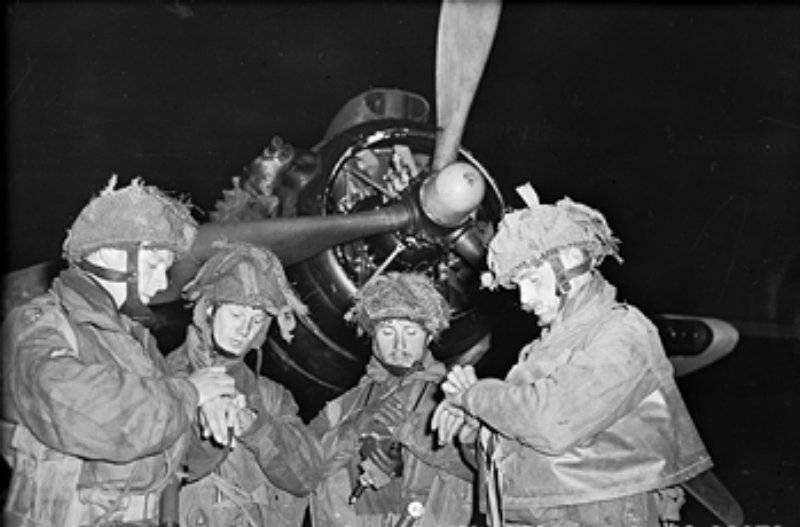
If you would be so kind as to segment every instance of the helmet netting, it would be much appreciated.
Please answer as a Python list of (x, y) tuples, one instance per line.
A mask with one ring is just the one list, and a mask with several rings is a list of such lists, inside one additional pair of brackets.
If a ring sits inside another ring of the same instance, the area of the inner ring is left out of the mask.
[(391, 272), (379, 276), (373, 281), (367, 284), (356, 296), (354, 305), (345, 315), (346, 320), (356, 323), (360, 331), (372, 335), (376, 324), (382, 320), (397, 318), (412, 320), (423, 326), (434, 338), (449, 326), (450, 310), (448, 303), (425, 275), (417, 273), (405, 273)]
[(618, 247), (620, 241), (614, 236), (603, 215), (598, 211), (565, 197), (554, 205), (539, 204), (505, 214), (494, 237), (488, 246), (487, 262), (491, 275), (483, 284), (492, 288), (499, 286), (510, 287), (513, 274), (526, 265), (539, 265), (544, 261), (557, 256), (558, 252), (569, 247), (579, 248), (590, 258), (593, 266), (599, 266), (608, 254), (622, 263)]
[(271, 251), (246, 243), (234, 243), (220, 242), (215, 245), (219, 250), (203, 264), (193, 280), (184, 287), (183, 296), (189, 300), (208, 305), (216, 305), (222, 303), (232, 303), (261, 309), (276, 318), (282, 337), (288, 342), (292, 340), (292, 332), (296, 326), (295, 315), (304, 315), (308, 312), (307, 308), (298, 298), (291, 287), (279, 260)]
[(191, 215), (188, 203), (170, 197), (154, 186), (148, 186), (138, 177), (128, 186), (116, 190), (117, 176), (113, 174), (104, 190), (84, 207), (70, 229), (63, 245), (64, 257), (71, 262), (79, 261), (88, 254), (103, 247), (128, 247), (145, 242), (148, 247), (173, 250), (178, 254), (188, 252), (194, 240), (198, 227)]

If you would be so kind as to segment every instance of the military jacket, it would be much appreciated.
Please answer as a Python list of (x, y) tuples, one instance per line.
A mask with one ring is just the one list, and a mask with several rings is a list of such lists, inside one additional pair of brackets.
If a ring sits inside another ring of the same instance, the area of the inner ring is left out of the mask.
[(197, 430), (193, 436), (185, 462), (191, 482), (181, 490), (180, 505), (182, 527), (214, 526), (219, 527), (260, 526), (300, 526), (308, 501), (307, 496), (313, 487), (320, 462), (319, 446), (316, 438), (298, 416), (298, 408), (291, 393), (281, 385), (263, 376), (256, 376), (241, 359), (227, 359), (213, 353), (209, 344), (209, 329), (190, 326), (184, 345), (170, 353), (167, 360), (173, 372), (180, 375), (205, 366), (224, 365), (228, 374), (234, 378), (237, 390), (245, 396), (248, 408), (256, 412), (258, 418), (241, 437), (236, 438), (232, 450), (199, 438)]
[(5, 513), (6, 525), (52, 525), (61, 527), (87, 524), (101, 520), (140, 520), (157, 516), (158, 494), (173, 473), (195, 414), (198, 394), (187, 380), (169, 376), (153, 337), (144, 327), (118, 312), (110, 295), (85, 272), (71, 267), (54, 280), (51, 291), (12, 311), (3, 326), (3, 452), (13, 471)]
[(503, 380), (483, 379), (462, 394), (462, 406), (496, 433), (492, 456), (498, 470), (504, 510), (512, 516), (515, 509), (536, 508), (610, 500), (678, 484), (709, 468), (712, 464), (676, 386), (673, 374), (654, 325), (636, 308), (615, 301), (615, 288), (597, 275), (565, 309), (562, 322), (520, 351), (519, 360)]
[[(374, 357), (367, 366), (367, 371), (357, 386), (330, 402), (310, 424), (321, 439), (323, 454), (321, 482), (312, 496), (312, 517), (315, 526), (394, 526), (404, 514), (409, 503), (416, 500), (424, 506), (425, 513), (416, 525), (423, 527), (468, 526), (472, 510), (472, 470), (466, 465), (453, 445), (437, 447), (430, 432), (430, 418), (437, 402), (438, 385), (445, 373), (444, 367), (426, 351), (422, 368), (401, 378), (390, 375)], [(360, 437), (370, 426), (372, 416), (379, 411), (382, 404), (398, 404), (403, 409), (401, 421), (394, 423), (393, 435), (402, 445), (403, 475), (380, 489), (367, 489), (356, 504), (350, 506), (348, 499), (356, 484), (360, 459)]]

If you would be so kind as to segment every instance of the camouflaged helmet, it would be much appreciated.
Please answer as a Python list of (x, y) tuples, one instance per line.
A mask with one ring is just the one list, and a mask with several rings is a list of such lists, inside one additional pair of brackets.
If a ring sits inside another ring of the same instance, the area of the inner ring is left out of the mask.
[[(599, 265), (608, 254), (621, 262), (618, 250), (619, 241), (612, 233), (603, 215), (598, 211), (565, 197), (554, 205), (532, 203), (526, 208), (506, 213), (500, 223), (496, 234), (489, 244), (487, 256), (489, 271), (483, 278), (483, 285), (492, 288), (499, 286), (512, 287), (511, 280), (516, 272), (527, 265), (540, 265), (546, 261), (552, 263), (560, 286), (569, 290), (568, 279)], [(564, 270), (557, 252), (570, 247), (577, 247), (587, 258), (581, 268), (573, 270)]]
[(215, 245), (217, 252), (203, 264), (192, 281), (183, 288), (183, 297), (200, 305), (195, 310), (195, 319), (203, 314), (206, 307), (227, 303), (242, 305), (261, 309), (276, 318), (282, 336), (287, 342), (292, 340), (292, 332), (296, 326), (295, 314), (305, 315), (308, 309), (297, 297), (290, 285), (280, 262), (274, 253), (266, 249), (245, 243), (227, 243), (223, 242)]
[(448, 303), (436, 289), (431, 281), (424, 275), (416, 273), (406, 273), (390, 272), (377, 278), (363, 287), (356, 296), (355, 303), (345, 316), (346, 320), (357, 323), (361, 331), (373, 335), (376, 324), (382, 320), (397, 318), (412, 320), (423, 326), (435, 338), (449, 326), (450, 311)]
[(189, 251), (197, 231), (197, 224), (191, 216), (188, 205), (168, 196), (155, 187), (145, 185), (141, 179), (135, 178), (129, 186), (115, 190), (117, 175), (110, 177), (107, 187), (84, 207), (70, 229), (63, 245), (63, 255), (69, 261), (75, 263), (94, 251), (104, 247), (128, 248), (146, 241), (148, 247), (174, 250), (178, 255)]

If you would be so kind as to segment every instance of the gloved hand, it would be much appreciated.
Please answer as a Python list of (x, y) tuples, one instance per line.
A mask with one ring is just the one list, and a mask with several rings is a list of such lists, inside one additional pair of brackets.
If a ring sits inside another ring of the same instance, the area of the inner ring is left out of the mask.
[(479, 425), (478, 421), (463, 410), (455, 406), (447, 400), (443, 400), (436, 408), (431, 419), (431, 429), (437, 433), (438, 443), (440, 446), (450, 442), (457, 435), (461, 443), (465, 444), (471, 441), (474, 437)]
[(367, 434), (361, 437), (362, 444), (360, 449), (361, 461), (359, 468), (361, 472), (356, 485), (348, 500), (348, 504), (354, 504), (360, 497), (366, 488), (378, 489), (389, 483), (393, 477), (398, 477), (402, 475), (403, 468), (402, 451), (402, 445), (389, 436), (380, 436), (376, 434)]
[(402, 444), (395, 440), (390, 435), (364, 434), (361, 438), (360, 454), (362, 461), (362, 469), (365, 463), (373, 465), (386, 475), (390, 477), (398, 477), (402, 475), (403, 467), (402, 448)]
[(206, 402), (198, 408), (198, 422), (201, 432), (201, 437), (211, 439), (219, 445), (224, 446), (228, 445), (232, 436), (233, 426), (232, 416), (239, 408), (239, 397), (218, 396)]
[(364, 430), (359, 438), (361, 444), (359, 451), (361, 461), (359, 465), (360, 475), (356, 486), (350, 496), (348, 502), (352, 505), (357, 501), (366, 488), (378, 489), (389, 483), (393, 477), (400, 477), (403, 471), (402, 444), (394, 439), (392, 431), (382, 420), (372, 419), (363, 426)]
[(446, 379), (441, 383), (441, 388), (445, 395), (445, 398), (456, 406), (460, 404), (460, 399), (464, 393), (472, 386), (478, 382), (473, 366), (469, 365), (463, 367), (459, 365), (455, 365), (447, 374)]

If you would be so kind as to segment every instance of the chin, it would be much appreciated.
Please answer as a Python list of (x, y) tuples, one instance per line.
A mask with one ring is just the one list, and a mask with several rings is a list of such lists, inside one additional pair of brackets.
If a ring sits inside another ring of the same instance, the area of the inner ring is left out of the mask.
[(542, 327), (549, 326), (555, 320), (555, 316), (549, 315), (550, 314), (546, 314), (542, 316), (537, 316), (537, 322), (540, 327)]
[(245, 350), (243, 348), (231, 346), (222, 346), (222, 349), (231, 355), (240, 356), (244, 353)]
[(413, 363), (413, 361), (407, 361), (389, 360), (385, 362), (391, 366), (407, 368), (411, 366)]

